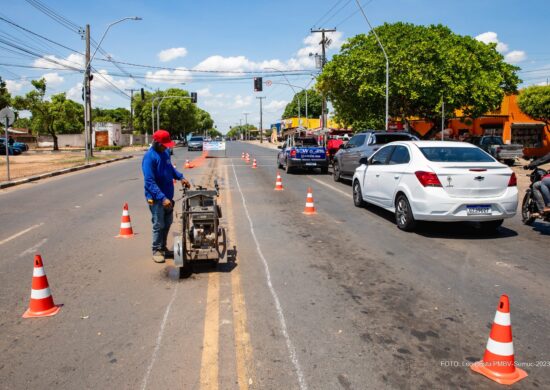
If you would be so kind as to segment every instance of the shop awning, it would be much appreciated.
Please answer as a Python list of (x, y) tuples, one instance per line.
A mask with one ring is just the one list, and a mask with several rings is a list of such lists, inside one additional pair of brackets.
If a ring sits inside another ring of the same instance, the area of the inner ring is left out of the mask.
[(535, 128), (544, 127), (546, 124), (543, 122), (514, 122), (510, 125), (514, 128), (520, 127), (523, 128)]

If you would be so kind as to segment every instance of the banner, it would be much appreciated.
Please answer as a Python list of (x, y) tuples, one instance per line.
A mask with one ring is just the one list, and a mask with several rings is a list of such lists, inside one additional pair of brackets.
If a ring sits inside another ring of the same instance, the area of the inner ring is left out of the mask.
[(226, 149), (226, 143), (223, 141), (211, 141), (207, 142), (203, 142), (203, 150), (208, 151), (225, 151)]

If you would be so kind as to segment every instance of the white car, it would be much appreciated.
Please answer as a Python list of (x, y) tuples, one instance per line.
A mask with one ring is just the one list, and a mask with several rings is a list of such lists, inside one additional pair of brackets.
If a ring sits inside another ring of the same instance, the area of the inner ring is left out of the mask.
[(396, 223), (400, 229), (408, 231), (413, 230), (418, 220), (451, 222), (458, 221), (478, 221), (483, 229), (489, 231), (497, 229), (505, 219), (515, 216), (518, 204), (518, 194), (516, 176), (509, 167), (500, 163), (481, 149), (469, 143), (437, 141), (400, 141), (387, 144), (369, 158), (363, 158), (353, 177), (353, 198), (356, 206), (361, 207), (367, 202), (381, 207), (395, 213)]

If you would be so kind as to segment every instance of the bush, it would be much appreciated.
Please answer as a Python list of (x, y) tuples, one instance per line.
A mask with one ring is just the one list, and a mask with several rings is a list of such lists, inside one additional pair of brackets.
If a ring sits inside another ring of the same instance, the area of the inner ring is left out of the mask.
[(122, 149), (122, 146), (102, 146), (94, 148), (97, 151), (105, 151), (103, 150), (112, 151), (118, 151)]

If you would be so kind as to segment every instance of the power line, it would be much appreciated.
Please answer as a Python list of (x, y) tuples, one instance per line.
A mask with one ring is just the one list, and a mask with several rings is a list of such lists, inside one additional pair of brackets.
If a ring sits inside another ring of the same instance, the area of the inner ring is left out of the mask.
[(64, 27), (80, 35), (82, 34), (83, 28), (79, 26), (75, 23), (66, 18), (44, 4), (37, 0), (24, 0), (29, 4)]
[[(336, 24), (336, 26), (337, 28), (341, 26), (341, 25), (359, 12), (360, 12), (360, 9), (357, 9), (351, 13), (346, 17)], [(375, 0), (369, 0), (367, 1), (360, 6), (365, 7), (373, 2)]]
[(320, 22), (332, 11), (344, 0), (337, 0), (335, 4), (313, 24), (314, 28), (315, 26), (319, 26), (321, 24)]

